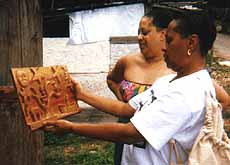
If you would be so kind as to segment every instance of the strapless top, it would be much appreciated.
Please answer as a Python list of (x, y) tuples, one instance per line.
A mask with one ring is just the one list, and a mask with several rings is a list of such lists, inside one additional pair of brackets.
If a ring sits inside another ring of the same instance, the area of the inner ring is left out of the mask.
[(131, 98), (142, 92), (143, 92), (149, 88), (150, 86), (151, 88), (151, 84), (143, 84), (130, 81), (126, 80), (123, 80), (120, 84), (120, 90), (122, 97), (124, 101), (124, 102), (128, 102)]

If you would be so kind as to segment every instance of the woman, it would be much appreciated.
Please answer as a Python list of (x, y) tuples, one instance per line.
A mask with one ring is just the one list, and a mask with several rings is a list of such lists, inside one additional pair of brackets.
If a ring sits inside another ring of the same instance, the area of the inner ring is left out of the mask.
[(127, 55), (120, 58), (113, 69), (108, 74), (107, 78), (107, 82), (108, 86), (118, 99), (125, 102), (128, 102), (130, 98), (150, 87), (156, 79), (173, 72), (167, 68), (164, 59), (162, 50), (165, 46), (165, 34), (167, 26), (169, 22), (169, 16), (165, 12), (157, 11), (153, 11), (143, 16), (139, 24), (138, 35), (138, 40), (139, 44), (140, 52), (132, 54)]
[[(162, 49), (165, 47), (165, 38), (164, 34), (170, 18), (168, 14), (163, 11), (153, 11), (143, 16), (141, 20), (140, 20), (138, 32), (138, 40), (139, 44), (140, 52), (132, 54), (127, 55), (120, 58), (113, 69), (108, 73), (107, 80), (107, 84), (110, 89), (120, 101), (128, 102), (131, 98), (144, 91), (150, 87), (157, 79), (165, 75), (167, 75), (174, 72), (171, 69), (167, 68), (166, 64), (164, 60), (163, 53)], [(221, 102), (224, 108), (226, 108), (228, 101), (228, 94), (224, 89), (214, 82), (214, 86), (216, 90), (217, 95), (217, 99)], [(123, 143), (116, 143), (115, 146), (114, 164), (119, 165), (121, 161), (123, 147)], [(126, 118), (119, 118), (119, 122), (127, 122), (130, 120)]]
[[(139, 44), (140, 52), (124, 56), (120, 58), (113, 69), (108, 74), (107, 78), (107, 82), (108, 86), (118, 99), (122, 101), (127, 102), (133, 97), (149, 88), (158, 78), (168, 74), (172, 73), (172, 70), (168, 69), (164, 60), (163, 53), (162, 49), (165, 47), (165, 37), (166, 29), (170, 19), (170, 15), (163, 11), (153, 11), (143, 16), (141, 20), (140, 20), (138, 32), (138, 40)], [(115, 146), (114, 164), (117, 165), (121, 164), (121, 159), (123, 147), (123, 143), (116, 143)], [(119, 122), (127, 122), (130, 120), (126, 118), (119, 118)]]
[(102, 111), (118, 116), (128, 117), (131, 118), (129, 123), (125, 124), (121, 123), (91, 124), (81, 124), (70, 122), (63, 120), (52, 121), (44, 123), (48, 131), (62, 131), (71, 132), (79, 135), (116, 142), (122, 142), (128, 144), (134, 144), (138, 142), (146, 141), (146, 145), (143, 147), (141, 152), (131, 145), (125, 147), (124, 152), (128, 153), (126, 157), (122, 157), (122, 164), (142, 165), (163, 164), (161, 165), (169, 164), (169, 157), (170, 149), (168, 143), (169, 139), (175, 139), (178, 151), (181, 156), (185, 164), (187, 160), (187, 156), (183, 150), (190, 150), (197, 135), (203, 124), (205, 109), (205, 91), (211, 92), (215, 97), (215, 90), (210, 76), (205, 68), (205, 57), (208, 51), (212, 47), (216, 34), (214, 23), (208, 18), (207, 13), (200, 11), (192, 11), (177, 10), (177, 16), (170, 22), (166, 36), (167, 42), (167, 46), (163, 50), (165, 53), (165, 60), (168, 67), (174, 70), (178, 74), (171, 74), (158, 79), (149, 89), (133, 98), (127, 103), (93, 95), (89, 92), (81, 88), (79, 84), (75, 82), (76, 98), (89, 104)]

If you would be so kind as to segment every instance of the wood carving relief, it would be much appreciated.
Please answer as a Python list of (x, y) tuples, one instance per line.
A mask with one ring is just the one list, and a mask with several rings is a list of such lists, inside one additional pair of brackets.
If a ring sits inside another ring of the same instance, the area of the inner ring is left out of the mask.
[(11, 69), (15, 86), (17, 90), (17, 93), (24, 116), (27, 124), (34, 130), (40, 127), (42, 127), (42, 123), (47, 120), (52, 120), (62, 118), (67, 116), (73, 114), (80, 112), (79, 107), (73, 93), (73, 87), (70, 76), (65, 66), (52, 66), (50, 67), (41, 67), (19, 68), (13, 68)]

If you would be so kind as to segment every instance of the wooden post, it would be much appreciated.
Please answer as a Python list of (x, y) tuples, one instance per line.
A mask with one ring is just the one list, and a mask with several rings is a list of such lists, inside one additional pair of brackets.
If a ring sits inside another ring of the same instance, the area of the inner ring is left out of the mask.
[(12, 85), (12, 81), (10, 73), (10, 67), (42, 66), (42, 18), (41, 7), (39, 3), (40, 0), (0, 0), (0, 77), (0, 132), (0, 156), (1, 164), (8, 165), (41, 165), (43, 162), (43, 131), (39, 131), (31, 132), (29, 128), (26, 125), (16, 97), (15, 91)]

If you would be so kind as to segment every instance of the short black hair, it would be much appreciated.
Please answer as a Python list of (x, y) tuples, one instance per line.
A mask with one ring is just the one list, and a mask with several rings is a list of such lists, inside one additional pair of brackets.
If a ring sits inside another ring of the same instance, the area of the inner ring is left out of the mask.
[(167, 27), (169, 23), (172, 19), (173, 17), (172, 13), (168, 8), (167, 6), (154, 5), (149, 12), (144, 15), (144, 17), (147, 17), (152, 19), (152, 24), (158, 29), (156, 30), (160, 30), (166, 28), (167, 28)]
[(202, 56), (206, 56), (209, 50), (211, 49), (216, 38), (216, 29), (213, 18), (209, 14), (208, 10), (180, 10), (182, 11), (177, 10), (179, 11), (175, 13), (173, 17), (177, 24), (176, 28), (174, 30), (179, 33), (180, 33), (183, 38), (187, 37), (190, 35), (194, 34), (198, 35), (200, 43), (200, 49)]

